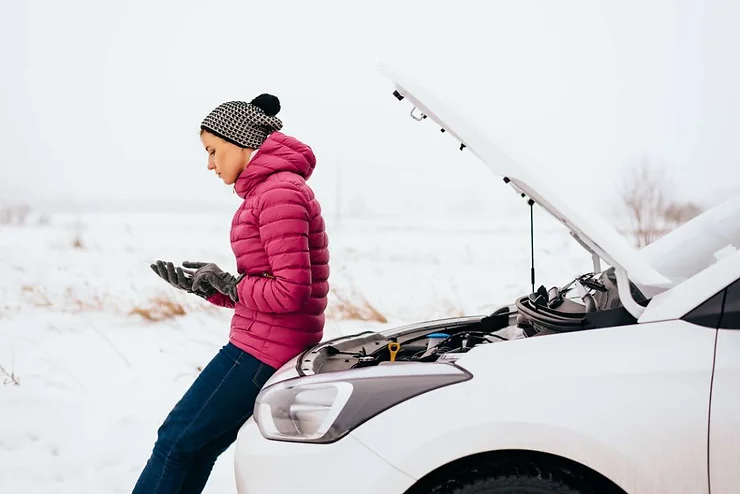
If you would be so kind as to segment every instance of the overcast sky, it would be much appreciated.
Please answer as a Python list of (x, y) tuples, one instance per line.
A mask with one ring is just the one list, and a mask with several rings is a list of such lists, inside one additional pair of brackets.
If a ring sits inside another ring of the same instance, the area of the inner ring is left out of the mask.
[(431, 1), (186, 1), (29, 0), (1, 3), (0, 25), (0, 196), (3, 200), (147, 203), (151, 201), (206, 201), (232, 205), (233, 194), (206, 169), (206, 156), (197, 137), (200, 121), (216, 104), (233, 99), (249, 100), (262, 92), (273, 92), (282, 100), (285, 130), (313, 147), (320, 161), (312, 184), (329, 211), (337, 205), (381, 211), (393, 206), (420, 207), (429, 202), (473, 208), (510, 191), (431, 125), (413, 123), (406, 107), (392, 98), (389, 83), (375, 70), (378, 61), (398, 65), (473, 120), (506, 149), (541, 168), (565, 189), (604, 208), (626, 168), (644, 156), (665, 168), (680, 198), (715, 198), (740, 189), (740, 66), (738, 62), (740, 3), (721, 1)]

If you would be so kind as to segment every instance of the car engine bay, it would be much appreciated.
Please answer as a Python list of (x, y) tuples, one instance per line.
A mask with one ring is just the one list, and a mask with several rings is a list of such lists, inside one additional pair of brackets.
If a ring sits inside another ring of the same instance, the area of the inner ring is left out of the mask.
[[(325, 342), (307, 351), (298, 359), (297, 370), (302, 375), (325, 373), (379, 365), (428, 362), (451, 363), (465, 353), (480, 345), (500, 343), (511, 340), (630, 324), (637, 322), (624, 308), (619, 299), (615, 271), (611, 268), (599, 274), (590, 273), (579, 276), (563, 287), (553, 287), (548, 290), (542, 285), (535, 292), (517, 299), (514, 305), (502, 307), (487, 316), (472, 316), (418, 324), (392, 333), (370, 331)], [(632, 295), (639, 304), (646, 304), (646, 298), (631, 284)]]

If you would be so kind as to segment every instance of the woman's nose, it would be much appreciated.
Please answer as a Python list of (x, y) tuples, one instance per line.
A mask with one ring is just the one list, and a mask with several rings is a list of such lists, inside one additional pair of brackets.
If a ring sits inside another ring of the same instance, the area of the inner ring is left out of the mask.
[(210, 160), (209, 159), (207, 169), (210, 170), (214, 169), (215, 168), (215, 164)]

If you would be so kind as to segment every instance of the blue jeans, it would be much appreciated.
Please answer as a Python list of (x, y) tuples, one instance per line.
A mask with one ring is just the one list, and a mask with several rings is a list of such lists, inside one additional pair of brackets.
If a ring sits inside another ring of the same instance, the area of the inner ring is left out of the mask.
[(252, 414), (257, 394), (275, 370), (228, 342), (203, 370), (189, 389), (168, 415), (158, 431), (158, 437), (150, 457), (133, 490), (133, 494), (198, 494), (202, 492), (217, 458), (235, 441), (239, 429)]

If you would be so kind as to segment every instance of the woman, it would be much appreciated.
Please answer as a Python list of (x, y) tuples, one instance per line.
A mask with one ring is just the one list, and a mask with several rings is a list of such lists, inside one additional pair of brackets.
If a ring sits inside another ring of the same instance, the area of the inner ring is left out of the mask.
[(159, 260), (151, 268), (162, 278), (178, 288), (202, 297), (216, 305), (233, 309), (229, 341), (203, 370), (160, 427), (153, 451), (134, 489), (135, 494), (201, 493), (217, 457), (233, 443), (240, 427), (251, 415), (258, 392), (275, 370), (305, 349), (321, 340), (327, 303), (329, 268), (328, 240), (319, 204), (306, 182), (317, 164), (311, 148), (294, 138), (281, 133), (282, 123), (276, 116), (280, 109), (279, 99), (264, 93), (250, 102), (227, 102), (214, 109), (201, 124), (201, 140), (208, 154), (208, 167), (244, 200), (233, 218), (230, 236), (238, 277), (223, 271), (213, 263), (185, 262), (182, 268)]

